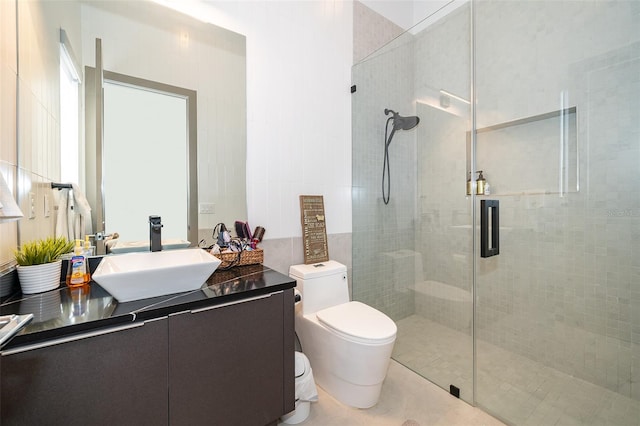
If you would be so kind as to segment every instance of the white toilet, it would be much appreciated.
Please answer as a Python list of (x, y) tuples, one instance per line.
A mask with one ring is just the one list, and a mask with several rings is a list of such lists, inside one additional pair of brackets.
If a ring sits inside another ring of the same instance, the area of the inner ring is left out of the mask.
[(295, 265), (290, 267), (289, 276), (297, 280), (297, 289), (301, 294), (301, 303), (296, 303), (295, 328), (304, 352), (310, 361), (316, 383), (338, 400), (347, 405), (359, 408), (369, 408), (377, 403), (387, 371), (397, 332), (396, 324), (383, 313), (365, 304), (355, 301), (349, 301), (347, 271), (345, 266), (334, 260), (311, 265)]

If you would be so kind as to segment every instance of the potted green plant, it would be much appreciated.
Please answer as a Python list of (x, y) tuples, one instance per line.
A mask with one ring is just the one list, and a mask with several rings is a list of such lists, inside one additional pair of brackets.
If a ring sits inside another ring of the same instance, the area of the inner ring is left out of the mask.
[(62, 263), (61, 256), (73, 250), (74, 244), (63, 237), (50, 237), (40, 240), (36, 240), (22, 244), (19, 250), (15, 250), (14, 253), (17, 264), (18, 276), (22, 291), (25, 294), (39, 293), (57, 288), (60, 284), (61, 280), (61, 269)]

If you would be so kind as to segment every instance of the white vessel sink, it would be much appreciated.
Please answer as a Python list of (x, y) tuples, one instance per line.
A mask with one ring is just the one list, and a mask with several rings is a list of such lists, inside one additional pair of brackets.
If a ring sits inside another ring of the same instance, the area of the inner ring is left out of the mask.
[(220, 265), (221, 261), (204, 250), (196, 248), (154, 252), (139, 252), (105, 256), (98, 266), (92, 278), (120, 302), (124, 302), (195, 290), (199, 289), (216, 269)]

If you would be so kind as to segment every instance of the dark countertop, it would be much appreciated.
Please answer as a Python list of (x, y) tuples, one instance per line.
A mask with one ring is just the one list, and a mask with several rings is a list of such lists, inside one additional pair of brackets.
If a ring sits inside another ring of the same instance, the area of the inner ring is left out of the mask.
[(84, 287), (69, 289), (64, 283), (57, 289), (33, 295), (23, 295), (19, 292), (4, 299), (0, 305), (0, 315), (33, 313), (35, 318), (2, 348), (5, 350), (25, 345), (34, 344), (61, 337), (146, 320), (163, 317), (173, 313), (233, 302), (296, 287), (294, 280), (263, 265), (247, 265), (224, 270), (216, 270), (203, 286), (198, 290), (123, 303), (120, 303), (98, 284), (92, 281)]

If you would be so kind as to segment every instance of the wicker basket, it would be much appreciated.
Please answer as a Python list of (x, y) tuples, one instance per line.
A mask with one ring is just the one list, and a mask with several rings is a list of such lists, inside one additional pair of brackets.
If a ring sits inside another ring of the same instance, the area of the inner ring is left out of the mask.
[[(263, 262), (264, 258), (262, 249), (255, 249), (253, 250), (246, 250), (239, 252), (220, 253), (213, 255), (222, 261), (221, 267), (238, 266), (245, 265), (260, 264)], [(238, 255), (240, 252), (240, 257), (238, 261)]]

